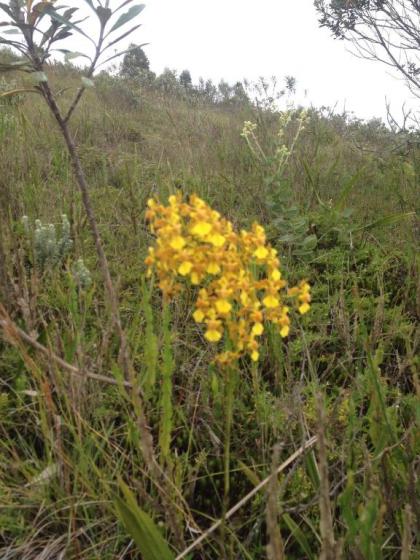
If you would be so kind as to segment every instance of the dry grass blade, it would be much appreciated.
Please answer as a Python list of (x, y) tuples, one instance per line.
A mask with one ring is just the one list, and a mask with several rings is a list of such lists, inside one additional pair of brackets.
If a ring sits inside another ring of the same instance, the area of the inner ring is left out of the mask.
[(313, 436), (300, 447), (270, 475), (263, 480), (251, 491), (232, 507), (226, 514), (223, 519), (217, 521), (207, 530), (181, 553), (177, 556), (175, 560), (180, 560), (193, 550), (218, 528), (223, 522), (229, 519), (255, 495), (270, 482), (273, 478), (283, 471), (299, 457), (302, 455), (315, 444), (317, 440), (317, 436)]
[(0, 327), (2, 328), (6, 338), (12, 345), (16, 345), (20, 341), (25, 342), (46, 356), (53, 361), (67, 372), (80, 377), (89, 378), (104, 383), (112, 385), (118, 385), (121, 383), (128, 388), (132, 387), (131, 383), (125, 380), (119, 381), (110, 377), (84, 370), (81, 370), (75, 366), (65, 361), (25, 332), (14, 324), (8, 315), (4, 307), (0, 303)]

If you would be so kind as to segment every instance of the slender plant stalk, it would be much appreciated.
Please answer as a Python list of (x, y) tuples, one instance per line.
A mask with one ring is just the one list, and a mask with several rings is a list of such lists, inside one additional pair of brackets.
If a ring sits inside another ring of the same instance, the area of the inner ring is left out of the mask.
[(120, 341), (120, 358), (125, 378), (133, 386), (132, 397), (138, 416), (142, 437), (143, 454), (149, 467), (156, 463), (154, 456), (153, 443), (144, 412), (144, 408), (138, 385), (130, 357), (126, 335), (122, 325), (117, 295), (112, 280), (108, 261), (104, 250), (88, 190), (88, 185), (75, 144), (67, 123), (64, 119), (56, 102), (48, 82), (42, 82), (41, 87), (45, 99), (58, 124), (64, 138), (70, 157), (77, 183), (80, 189), (83, 203), (95, 245), (112, 315), (112, 319)]
[(9, 283), (6, 270), (6, 262), (5, 251), (3, 245), (3, 241), (4, 237), (2, 232), (2, 228), (1, 219), (0, 220), (0, 293), (4, 299), (4, 301), (8, 301), (9, 287)]
[(325, 407), (321, 393), (317, 393), (318, 425), (318, 449), (319, 465), (320, 487), (319, 503), (320, 511), (320, 530), (322, 543), (321, 547), (320, 560), (341, 560), (341, 555), (340, 544), (335, 541), (331, 507), (330, 494), (327, 453), (327, 445), (325, 432), (326, 420)]
[[(75, 142), (68, 125), (69, 118), (76, 107), (83, 93), (81, 87), (66, 117), (63, 116), (47, 80), (38, 85), (41, 92), (58, 125), (64, 139), (69, 154), (75, 177), (81, 193), (83, 203), (94, 241), (100, 267), (104, 282), (113, 323), (120, 341), (119, 358), (125, 379), (129, 383), (131, 400), (137, 417), (144, 459), (149, 469), (166, 510), (169, 525), (176, 541), (180, 548), (184, 546), (183, 531), (178, 522), (170, 500), (170, 482), (159, 465), (155, 455), (153, 439), (146, 416), (140, 386), (131, 359), (126, 335), (122, 325), (118, 299), (113, 283), (107, 258), (103, 246), (89, 192), (88, 185)], [(28, 43), (28, 48), (37, 70), (42, 72), (43, 64), (32, 45)], [(91, 76), (93, 74), (97, 60), (100, 54), (103, 37), (103, 30), (101, 35), (90, 71)]]
[[(227, 543), (226, 526), (226, 517), (229, 505), (230, 485), (230, 468), (231, 436), (233, 416), (233, 406), (235, 386), (235, 376), (236, 372), (234, 368), (226, 368), (224, 371), (224, 413), (225, 417), (224, 444), (224, 483), (223, 506), (222, 515), (221, 536), (224, 558), (232, 558), (233, 551), (232, 546), (232, 542)], [(225, 542), (228, 546), (224, 546)]]

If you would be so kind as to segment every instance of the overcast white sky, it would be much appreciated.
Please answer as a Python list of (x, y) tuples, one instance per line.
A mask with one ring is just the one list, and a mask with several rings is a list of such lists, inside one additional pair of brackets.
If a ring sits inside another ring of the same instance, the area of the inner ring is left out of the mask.
[(150, 42), (146, 49), (153, 71), (160, 72), (166, 66), (180, 71), (185, 68), (189, 69), (195, 82), (201, 76), (212, 79), (217, 82), (222, 78), (232, 82), (245, 78), (256, 79), (260, 76), (275, 76), (294, 75), (298, 82), (298, 101), (317, 105), (336, 105), (339, 110), (344, 106), (362, 118), (385, 115), (385, 96), (390, 100), (396, 113), (404, 102), (414, 107), (420, 103), (412, 97), (402, 81), (390, 75), (390, 69), (380, 64), (358, 59), (349, 53), (345, 43), (333, 39), (328, 30), (319, 28), (312, 0), (184, 0), (145, 0), (146, 8), (139, 17), (143, 25), (131, 39), (137, 43)]
[[(153, 70), (158, 73), (166, 67), (180, 71), (189, 69), (195, 84), (199, 77), (210, 78), (217, 84), (222, 78), (231, 83), (244, 79), (255, 80), (260, 76), (284, 78), (287, 74), (297, 78), (297, 94), (294, 98), (295, 104), (336, 106), (338, 112), (344, 108), (361, 118), (386, 117), (385, 98), (391, 103), (392, 111), (398, 117), (403, 103), (416, 111), (420, 111), (420, 101), (414, 98), (402, 80), (385, 65), (360, 59), (350, 53), (348, 43), (333, 39), (329, 31), (319, 26), (312, 0), (191, 0), (139, 0), (147, 5), (136, 21), (143, 26), (118, 46), (123, 49), (127, 47), (129, 41), (139, 44), (149, 43), (145, 48)], [(86, 52), (85, 47), (87, 42), (81, 35), (75, 34), (63, 47)], [(90, 13), (84, 0), (67, 0), (66, 4), (79, 7), (84, 15)], [(91, 19), (82, 25), (94, 37), (97, 23), (91, 14)], [(110, 0), (111, 7), (119, 6), (122, 0)]]

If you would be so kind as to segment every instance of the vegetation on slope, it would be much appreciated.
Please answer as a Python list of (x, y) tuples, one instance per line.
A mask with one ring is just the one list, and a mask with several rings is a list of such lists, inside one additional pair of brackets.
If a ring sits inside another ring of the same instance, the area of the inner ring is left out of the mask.
[[(377, 122), (364, 123), (323, 109), (283, 113), (249, 102), (217, 103), (167, 90), (157, 94), (155, 87), (103, 73), (86, 95), (72, 121), (106, 253), (117, 288), (122, 319), (142, 397), (142, 410), (121, 368), (120, 347), (79, 193), (59, 131), (40, 97), (8, 97), (0, 102), (0, 290), (2, 337), (0, 344), (0, 548), (2, 559), (63, 558), (103, 559), (176, 556), (315, 434), (318, 443), (298, 455), (294, 461), (189, 554), (188, 558), (352, 558), (357, 559), (416, 558), (419, 513), (417, 505), (420, 277), (418, 263), (420, 152), (417, 133), (392, 132)], [(145, 218), (146, 202), (152, 196), (164, 201), (180, 191), (185, 198), (195, 193), (230, 220), (238, 231), (257, 222), (265, 227), (269, 242), (278, 249), (285, 274), (292, 285), (307, 277), (312, 287), (311, 312), (295, 317), (289, 337), (283, 339), (270, 329), (262, 338), (258, 363), (244, 357), (229, 375), (212, 362), (217, 350), (193, 319), (194, 286), (164, 306), (159, 290), (145, 277), (147, 249), (154, 241)], [(50, 82), (60, 90), (63, 105), (81, 81), (77, 68), (52, 66)], [(157, 469), (144, 447), (144, 416), (152, 436)], [(10, 89), (14, 74), (7, 74), (5, 88)]]

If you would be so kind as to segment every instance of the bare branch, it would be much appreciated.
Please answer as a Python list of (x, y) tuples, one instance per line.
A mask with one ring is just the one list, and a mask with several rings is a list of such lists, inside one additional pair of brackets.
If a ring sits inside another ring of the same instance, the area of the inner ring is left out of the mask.
[(335, 38), (351, 41), (361, 58), (382, 62), (395, 69), (405, 80), (410, 90), (416, 97), (420, 97), (420, 3), (416, 0), (384, 0), (380, 2), (375, 2), (368, 0), (350, 0), (346, 2), (337, 2), (333, 0), (314, 0), (314, 5), (321, 16), (320, 25), (331, 30)]

